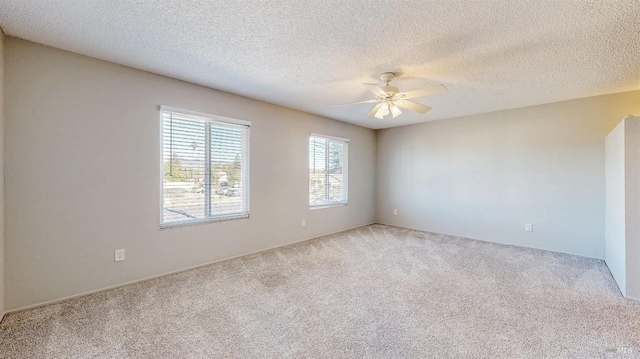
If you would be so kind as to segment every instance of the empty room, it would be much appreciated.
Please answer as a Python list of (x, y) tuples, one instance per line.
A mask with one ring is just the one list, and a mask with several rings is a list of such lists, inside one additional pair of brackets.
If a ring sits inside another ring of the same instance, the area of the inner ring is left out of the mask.
[(0, 0), (0, 358), (640, 358), (640, 2), (635, 0), (218, 1)]

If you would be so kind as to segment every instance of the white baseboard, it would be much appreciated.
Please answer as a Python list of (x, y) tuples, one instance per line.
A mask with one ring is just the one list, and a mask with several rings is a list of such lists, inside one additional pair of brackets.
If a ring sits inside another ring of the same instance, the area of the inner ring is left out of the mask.
[(23, 311), (37, 308), (58, 303), (77, 298), (126, 286), (146, 281), (184, 272), (213, 264), (238, 258), (262, 252), (295, 244), (326, 236), (376, 224), (376, 222), (372, 222), (370, 223), (356, 226), (349, 228), (320, 235), (290, 242), (234, 256), (216, 260), (181, 269), (139, 279), (111, 286), (93, 290), (61, 298), (35, 304), (22, 307), (4, 312), (2, 319), (7, 315)]
[(463, 238), (483, 242), (497, 244), (508, 246), (513, 246), (517, 247), (533, 249), (546, 251), (550, 252), (566, 254), (580, 257), (593, 259), (600, 260), (604, 261), (604, 258), (594, 257), (581, 254), (574, 253), (555, 250), (539, 247), (529, 246), (511, 243), (498, 241), (494, 241), (488, 240), (469, 237), (456, 234), (442, 233), (430, 231), (428, 230), (391, 224), (381, 222), (377, 222), (374, 224), (379, 224), (387, 226), (400, 228), (441, 235), (445, 235), (450, 236)]

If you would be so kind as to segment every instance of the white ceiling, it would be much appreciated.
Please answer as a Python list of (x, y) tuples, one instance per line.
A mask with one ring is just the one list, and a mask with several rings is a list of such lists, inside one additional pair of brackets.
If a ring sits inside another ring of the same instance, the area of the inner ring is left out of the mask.
[[(375, 129), (397, 126), (610, 93), (640, 89), (640, 0), (559, 0), (553, 1), (485, 0), (376, 1), (372, 0), (266, 1), (208, 1), (0, 0), (0, 24), (6, 34), (101, 59)], [(450, 92), (416, 100), (434, 108), (423, 115), (407, 112), (394, 119), (389, 116), (382, 120), (365, 118), (374, 103), (332, 109), (331, 104), (372, 99), (372, 95), (360, 83), (376, 81), (379, 74), (386, 71), (396, 72), (400, 77), (391, 83), (404, 91), (440, 83), (448, 87)]]

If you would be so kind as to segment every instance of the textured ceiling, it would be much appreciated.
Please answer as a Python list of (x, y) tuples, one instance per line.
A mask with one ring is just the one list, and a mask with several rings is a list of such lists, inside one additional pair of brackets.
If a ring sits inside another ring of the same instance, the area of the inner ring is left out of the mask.
[[(371, 128), (383, 128), (617, 92), (640, 89), (640, 0), (588, 0), (526, 1), (507, 0), (417, 1), (330, 0), (312, 1), (206, 1), (0, 0), (0, 24), (6, 34), (78, 53)], [(372, 99), (372, 95), (360, 83), (376, 81), (379, 74), (386, 71), (400, 74), (392, 84), (404, 91), (440, 83), (448, 87), (450, 92), (416, 100), (434, 108), (423, 115), (406, 112), (394, 119), (389, 116), (383, 120), (365, 118), (374, 104), (332, 108), (332, 104)]]

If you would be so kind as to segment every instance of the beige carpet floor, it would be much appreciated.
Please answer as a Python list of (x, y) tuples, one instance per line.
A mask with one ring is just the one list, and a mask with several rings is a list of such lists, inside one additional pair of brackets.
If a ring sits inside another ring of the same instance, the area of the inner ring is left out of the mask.
[(28, 311), (8, 315), (0, 327), (0, 357), (6, 358), (640, 358), (640, 304), (623, 299), (603, 261), (544, 251), (495, 244), (380, 225), (372, 225), (357, 229), (219, 263), (193, 270)]

